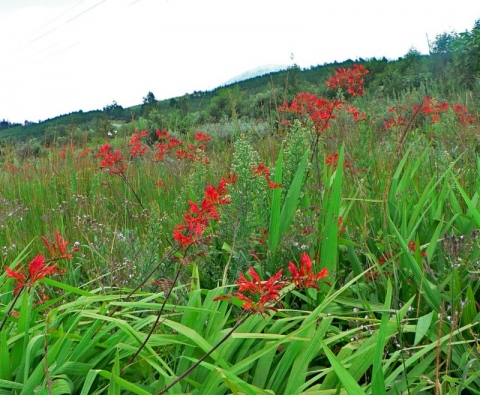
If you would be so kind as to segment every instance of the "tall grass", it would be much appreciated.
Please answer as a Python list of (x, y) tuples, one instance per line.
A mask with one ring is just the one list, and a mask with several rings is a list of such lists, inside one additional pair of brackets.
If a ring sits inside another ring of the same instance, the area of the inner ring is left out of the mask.
[[(54, 240), (56, 230), (80, 250), (70, 259), (54, 250), (46, 265), (57, 265), (57, 274), (34, 281), (27, 269), (26, 286), (14, 292), (17, 282), (2, 269), (0, 277), (0, 394), (121, 394), (201, 393), (206, 394), (480, 394), (478, 338), (480, 280), (478, 229), (480, 225), (478, 174), (480, 161), (474, 149), (478, 144), (479, 122), (462, 125), (451, 108), (434, 124), (411, 105), (408, 123), (386, 129), (390, 116), (387, 108), (422, 103), (421, 95), (413, 94), (407, 103), (349, 98), (349, 105), (357, 104), (366, 115), (364, 120), (353, 120), (345, 110), (346, 98), (324, 134), (305, 116), (284, 115), (292, 124), (267, 135), (239, 129), (227, 137), (211, 125), (202, 130), (212, 137), (200, 147), (194, 131), (180, 137), (191, 160), (171, 151), (159, 160), (155, 146), (159, 142), (153, 129), (140, 143), (147, 148), (143, 155), (129, 155), (133, 130), (147, 121), (125, 127), (114, 138), (89, 145), (43, 147), (35, 156), (24, 156), (16, 145), (7, 147), (0, 174), (0, 242), (2, 266), (18, 271), (45, 249), (43, 238)], [(281, 289), (276, 310), (249, 311), (234, 292), (250, 265), (265, 280), (284, 268), (278, 283), (287, 279), (287, 266), (297, 264), (302, 253), (313, 259), (315, 272), (327, 267), (328, 279), (316, 288), (298, 289), (291, 284)], [(124, 155), (125, 172), (112, 174), (97, 154), (105, 142)], [(216, 212), (190, 234), (187, 225), (212, 203)], [(184, 246), (172, 232), (176, 228), (195, 239)], [(206, 202), (206, 185), (219, 192), (214, 203)]]

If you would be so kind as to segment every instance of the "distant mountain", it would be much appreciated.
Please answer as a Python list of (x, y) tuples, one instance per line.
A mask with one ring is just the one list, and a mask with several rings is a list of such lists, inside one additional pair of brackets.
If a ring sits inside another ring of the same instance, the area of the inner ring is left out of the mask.
[(224, 86), (243, 81), (248, 79), (253, 78), (267, 74), (273, 73), (288, 69), (291, 66), (272, 64), (264, 65), (245, 72), (230, 79), (220, 86)]

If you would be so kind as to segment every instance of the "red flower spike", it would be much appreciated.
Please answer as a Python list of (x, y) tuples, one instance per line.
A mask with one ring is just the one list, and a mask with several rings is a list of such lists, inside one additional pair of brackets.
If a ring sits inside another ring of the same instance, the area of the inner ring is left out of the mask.
[(166, 130), (159, 131), (157, 128), (156, 133), (159, 139), (166, 139), (170, 137), (170, 135), (168, 131)]
[(182, 233), (177, 228), (173, 230), (174, 236), (174, 240), (175, 240), (181, 243), (182, 248), (185, 249), (189, 246), (194, 243), (195, 240), (193, 238), (186, 236)]
[(211, 137), (204, 133), (199, 131), (197, 131), (194, 137), (195, 140), (198, 141), (207, 141), (211, 140)]
[(248, 292), (253, 295), (257, 294), (261, 297), (267, 295), (270, 300), (275, 300), (279, 295), (279, 291), (283, 286), (284, 284), (277, 281), (281, 279), (282, 273), (282, 269), (279, 270), (275, 275), (271, 277), (266, 281), (261, 281), (260, 277), (253, 267), (249, 267), (248, 274), (252, 277), (252, 281), (247, 280), (243, 274), (240, 274), (239, 280), (236, 282), (238, 286), (240, 293), (244, 292)]
[(319, 280), (328, 276), (328, 269), (324, 268), (316, 274), (312, 272), (312, 263), (311, 259), (308, 254), (302, 253), (300, 256), (300, 265), (299, 270), (293, 262), (289, 262), (289, 268), (288, 268), (292, 275), (292, 283), (298, 288), (314, 288), (319, 289), (318, 285), (316, 284)]
[(102, 146), (99, 153), (97, 155), (98, 158), (99, 156), (104, 158), (100, 164), (100, 168), (107, 168), (111, 174), (123, 174), (128, 166), (122, 163), (126, 157), (122, 156), (121, 157), (121, 153), (118, 149), (114, 154), (108, 144), (107, 144)]
[(271, 189), (280, 188), (281, 186), (281, 184), (272, 182), (270, 182), (269, 181), (268, 186)]
[[(415, 253), (416, 251), (416, 244), (413, 240), (408, 243), (408, 247), (410, 250), (411, 251)], [(423, 257), (427, 256), (426, 255), (426, 251), (423, 251), (419, 254)]]
[(109, 144), (106, 144), (102, 145), (99, 151), (96, 155), (96, 157), (105, 157), (105, 155), (111, 151), (111, 146)]
[(29, 273), (28, 284), (25, 274), (24, 270), (13, 270), (6, 266), (6, 276), (16, 280), (16, 286), (13, 292), (16, 294), (24, 287), (30, 287), (34, 285), (39, 279), (45, 278), (45, 276), (57, 273), (57, 269), (56, 265), (50, 266), (46, 266), (43, 255), (37, 255), (29, 264)]
[(72, 254), (80, 249), (76, 247), (69, 253), (66, 248), (68, 241), (64, 240), (58, 231), (55, 231), (56, 239), (56, 243), (50, 243), (45, 237), (41, 237), (50, 254), (51, 258), (56, 259), (62, 258), (65, 259), (69, 259), (73, 258)]
[(182, 146), (183, 144), (183, 142), (179, 139), (176, 138), (172, 136), (168, 138), (170, 139), (169, 140), (167, 145), (167, 149), (169, 150), (173, 148), (178, 146)]
[(369, 73), (370, 70), (364, 69), (363, 65), (354, 64), (353, 69), (347, 68), (340, 68), (334, 71), (334, 76), (329, 79), (326, 84), (329, 89), (334, 89), (343, 88), (347, 89), (347, 92), (353, 96), (359, 96), (364, 94), (363, 86), (364, 80), (363, 76)]
[(25, 274), (23, 270), (19, 270), (17, 271), (13, 270), (8, 266), (6, 266), (6, 273), (7, 277), (13, 278), (16, 282), (16, 286), (13, 292), (15, 296), (16, 295), (20, 289), (26, 286), (26, 282), (27, 280)]
[(242, 308), (243, 310), (259, 314), (263, 316), (266, 315), (270, 315), (270, 311), (279, 311), (273, 304), (267, 304), (263, 300), (256, 303), (246, 296), (240, 293), (236, 293), (235, 296), (243, 302)]
[(232, 174), (229, 171), (227, 174), (227, 184), (235, 184), (237, 181), (237, 172), (236, 172)]
[(188, 201), (188, 203), (190, 208), (184, 216), (184, 224), (177, 225), (174, 231), (174, 239), (180, 242), (183, 248), (186, 248), (190, 245), (199, 241), (199, 237), (203, 235), (211, 220), (220, 220), (220, 215), (217, 211), (217, 206), (229, 203), (230, 201), (227, 197), (222, 197), (226, 192), (226, 181), (222, 178), (217, 189), (216, 187), (209, 185), (205, 188), (204, 198), (200, 206), (196, 202)]

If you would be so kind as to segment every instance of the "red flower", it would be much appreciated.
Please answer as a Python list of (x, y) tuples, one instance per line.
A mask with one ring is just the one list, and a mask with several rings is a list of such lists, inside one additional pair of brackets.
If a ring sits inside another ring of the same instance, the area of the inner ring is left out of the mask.
[[(269, 310), (277, 311), (276, 304), (279, 304), (280, 293), (279, 292), (285, 284), (279, 280), (282, 278), (282, 268), (274, 275), (265, 281), (261, 280), (257, 272), (251, 267), (249, 267), (248, 273), (253, 280), (246, 279), (244, 275), (240, 274), (239, 280), (236, 282), (238, 286), (238, 292), (234, 295), (244, 302), (242, 308), (245, 310), (255, 312), (262, 315), (269, 314)], [(244, 293), (249, 293), (253, 298), (258, 299), (256, 302), (252, 299), (246, 296)]]
[(378, 263), (380, 266), (387, 262), (387, 261), (391, 259), (392, 255), (389, 253), (383, 253), (378, 259)]
[(328, 269), (324, 268), (316, 274), (312, 272), (312, 263), (311, 259), (308, 254), (302, 253), (300, 256), (300, 266), (299, 270), (293, 262), (289, 262), (289, 270), (292, 275), (292, 281), (296, 287), (301, 288), (314, 288), (319, 289), (318, 285), (316, 284), (319, 280), (328, 276)]
[(127, 168), (126, 164), (121, 163), (124, 161), (125, 157), (121, 156), (121, 152), (118, 150), (115, 152), (112, 151), (110, 145), (106, 144), (101, 147), (99, 153), (95, 156), (104, 158), (100, 164), (100, 168), (107, 168), (111, 174), (123, 174)]
[(172, 136), (170, 138), (169, 136), (169, 141), (167, 147), (168, 151), (169, 150), (177, 146), (182, 146), (183, 144), (183, 142), (179, 139), (176, 138)]
[(264, 175), (265, 178), (267, 182), (267, 186), (272, 189), (281, 187), (281, 184), (275, 183), (271, 181), (270, 174), (270, 169), (268, 168), (263, 164), (259, 164), (256, 168), (252, 168), (252, 172), (257, 175)]
[(212, 138), (211, 137), (204, 133), (199, 131), (197, 131), (194, 137), (195, 140), (200, 141), (208, 141)]
[(236, 282), (240, 293), (247, 292), (253, 295), (260, 295), (260, 298), (265, 297), (271, 300), (273, 300), (279, 297), (279, 290), (283, 287), (284, 283), (277, 281), (281, 279), (282, 273), (282, 268), (274, 275), (265, 281), (261, 281), (260, 277), (253, 267), (249, 267), (248, 273), (252, 279), (251, 281), (245, 278), (244, 274), (240, 274), (239, 280)]
[(29, 264), (29, 277), (27, 278), (25, 274), (24, 270), (19, 270), (15, 271), (6, 266), (6, 275), (16, 280), (16, 286), (14, 290), (14, 294), (16, 294), (24, 287), (30, 287), (34, 285), (38, 280), (43, 278), (48, 275), (54, 274), (58, 271), (56, 265), (50, 266), (46, 266), (43, 255), (37, 255)]
[(222, 198), (221, 196), (226, 193), (226, 189), (223, 184), (222, 182), (221, 182), (218, 189), (215, 189), (215, 187), (210, 185), (207, 186), (205, 190), (205, 200), (206, 200), (211, 204), (217, 204), (221, 205), (230, 203), (230, 202), (229, 198)]
[(209, 225), (211, 220), (217, 220), (221, 218), (215, 207), (231, 202), (227, 197), (222, 197), (226, 192), (226, 180), (222, 178), (217, 189), (216, 187), (209, 185), (205, 188), (204, 198), (200, 206), (197, 203), (190, 201), (188, 203), (190, 207), (184, 216), (184, 223), (177, 225), (174, 231), (174, 239), (180, 242), (184, 249), (190, 245), (199, 242), (200, 235), (201, 237), (205, 230)]
[(103, 145), (102, 145), (99, 151), (96, 156), (97, 157), (103, 157), (111, 150), (111, 146), (109, 144), (105, 144)]
[[(412, 252), (416, 252), (416, 245), (415, 240), (414, 242), (413, 240), (408, 243), (408, 247)], [(419, 254), (423, 257), (427, 256), (426, 255), (426, 251), (423, 251)]]
[(273, 189), (282, 187), (281, 186), (281, 184), (280, 183), (276, 183), (269, 181), (268, 184), (268, 188)]
[(185, 249), (190, 245), (194, 243), (195, 240), (193, 238), (186, 236), (177, 228), (173, 230), (174, 236), (174, 240), (175, 240), (181, 243), (182, 248)]
[(227, 179), (227, 184), (235, 184), (237, 180), (237, 174), (236, 172), (232, 174), (229, 172), (228, 171), (226, 181)]
[(279, 302), (274, 299), (262, 300), (262, 298), (257, 302), (255, 302), (251, 299), (244, 295), (240, 293), (236, 293), (234, 296), (243, 301), (242, 310), (248, 311), (262, 315), (262, 316), (270, 314), (270, 311), (279, 311), (274, 305)]
[(62, 258), (67, 259), (73, 258), (72, 254), (80, 249), (76, 247), (69, 253), (66, 248), (69, 241), (64, 240), (58, 231), (55, 231), (56, 239), (57, 243), (50, 243), (45, 237), (41, 237), (50, 254), (51, 258), (56, 259)]
[(170, 137), (170, 135), (168, 131), (166, 130), (159, 131), (157, 128), (156, 133), (159, 139), (166, 139)]
[(360, 112), (357, 108), (348, 106), (347, 104), (346, 110), (347, 108), (348, 113), (351, 114), (355, 122), (363, 121), (367, 121), (366, 113), (365, 112), (361, 113)]
[(473, 123), (475, 120), (471, 114), (469, 114), (467, 108), (462, 106), (461, 104), (455, 104), (453, 108), (454, 111), (457, 115), (460, 121), (460, 124), (464, 125)]
[(369, 73), (370, 70), (364, 69), (363, 65), (354, 64), (353, 69), (347, 68), (340, 68), (334, 71), (334, 76), (329, 79), (326, 83), (328, 88), (331, 89), (346, 88), (348, 93), (354, 96), (359, 96), (364, 94), (363, 86), (364, 80), (363, 76)]
[(137, 156), (142, 156), (146, 153), (147, 147), (148, 146), (140, 144), (136, 144), (134, 145), (133, 145), (129, 153), (129, 155), (134, 157)]
[(259, 175), (265, 174), (269, 174), (270, 173), (268, 168), (262, 163), (263, 164), (259, 164), (256, 168), (252, 168), (253, 173)]
[(130, 140), (129, 145), (132, 147), (129, 153), (131, 157), (132, 156), (141, 156), (145, 154), (147, 149), (147, 146), (142, 144), (141, 142), (142, 138), (150, 136), (149, 135), (145, 129), (140, 132), (139, 133), (136, 129), (134, 133), (134, 134)]
[(400, 115), (396, 117), (398, 118), (390, 118), (389, 122), (386, 123), (385, 126), (386, 129), (390, 129), (392, 127), (402, 126), (406, 125), (406, 122), (403, 116)]
[(315, 94), (311, 94), (307, 92), (297, 94), (289, 106), (286, 101), (283, 106), (279, 107), (280, 111), (285, 112), (289, 112), (294, 114), (307, 115), (310, 120), (315, 124), (315, 131), (324, 132), (329, 128), (330, 120), (337, 118), (333, 111), (340, 110), (342, 106), (342, 102), (338, 100), (329, 101), (324, 98), (318, 98)]
[(166, 147), (164, 143), (160, 143), (155, 146), (155, 147), (157, 151), (156, 158), (156, 160), (163, 160), (163, 158), (166, 152)]

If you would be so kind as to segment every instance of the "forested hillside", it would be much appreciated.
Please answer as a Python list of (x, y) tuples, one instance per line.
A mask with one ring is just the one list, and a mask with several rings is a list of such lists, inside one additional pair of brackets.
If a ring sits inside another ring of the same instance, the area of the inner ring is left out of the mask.
[(291, 99), (299, 92), (308, 92), (327, 97), (333, 97), (335, 93), (327, 90), (324, 81), (335, 69), (351, 67), (355, 63), (361, 64), (371, 72), (364, 78), (368, 101), (374, 98), (395, 100), (415, 91), (423, 95), (434, 95), (438, 100), (469, 96), (472, 100), (479, 95), (480, 50), (480, 19), (470, 31), (458, 34), (454, 32), (439, 34), (430, 45), (430, 55), (422, 55), (414, 48), (397, 60), (377, 59), (358, 59), (321, 65), (305, 69), (294, 66), (282, 71), (254, 78), (218, 88), (211, 91), (197, 92), (165, 100), (157, 100), (152, 92), (148, 92), (139, 105), (125, 109), (114, 101), (100, 110), (86, 112), (80, 111), (62, 115), (37, 123), (26, 121), (24, 125), (12, 124), (4, 119), (0, 123), (0, 141), (5, 145), (8, 141), (47, 144), (60, 140), (90, 139), (114, 133), (116, 126), (143, 119), (145, 126), (152, 129), (168, 129), (174, 132), (186, 133), (202, 125), (228, 122), (234, 119), (263, 124), (271, 133), (276, 130), (278, 119), (278, 106)]

